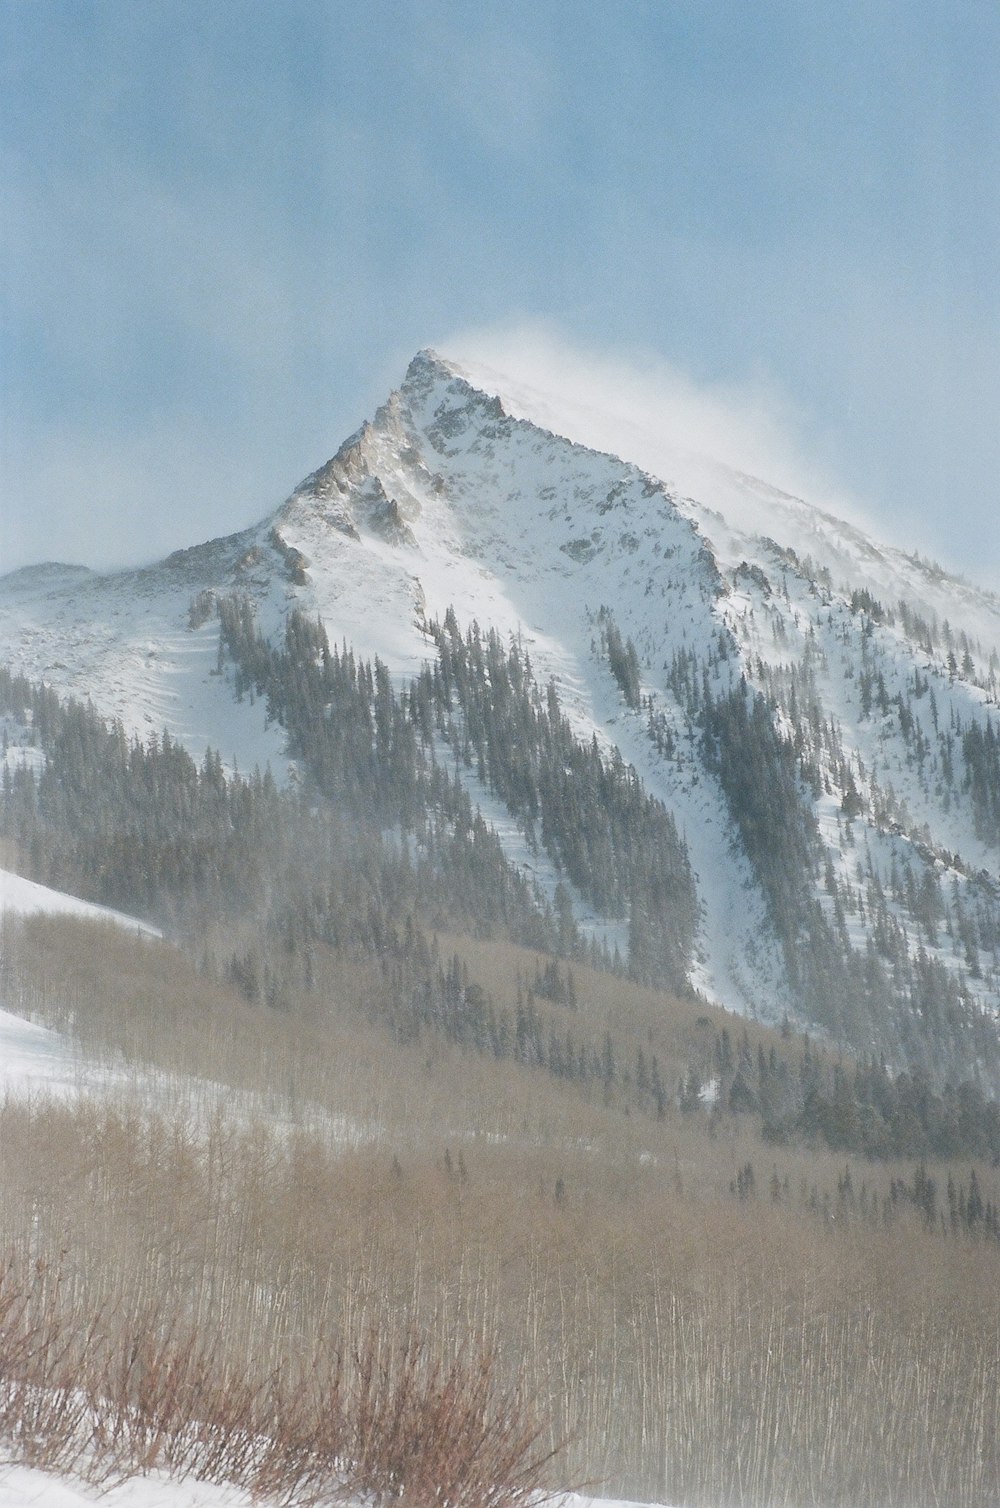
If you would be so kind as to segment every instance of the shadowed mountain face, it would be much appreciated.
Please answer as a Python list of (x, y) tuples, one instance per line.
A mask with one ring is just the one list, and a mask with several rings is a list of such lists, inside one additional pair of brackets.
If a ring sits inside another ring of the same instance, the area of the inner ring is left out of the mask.
[[(236, 696), (254, 677), (221, 635), (220, 605), (235, 602), (262, 641), (279, 648), (294, 610), (321, 621), (329, 644), (382, 664), (397, 694), (428, 664), (451, 678), (438, 701), (435, 743), (540, 899), (570, 905), (581, 932), (606, 948), (654, 960), (649, 938), (669, 929), (671, 968), (707, 996), (743, 1012), (810, 1022), (837, 1038), (944, 1076), (980, 1072), (1000, 1083), (1000, 601), (770, 486), (685, 452), (683, 436), (635, 434), (634, 454), (656, 461), (656, 473), (579, 442), (595, 430), (552, 395), (535, 395), (422, 352), (377, 414), (258, 528), (181, 552), (148, 569), (106, 576), (44, 565), (0, 581), (0, 654), (13, 670), (80, 697), (142, 736), (165, 728), (200, 760), (209, 746), (243, 770), (269, 763), (279, 780), (303, 762), (272, 697)], [(566, 742), (562, 784), (553, 786), (552, 750), (565, 737), (627, 775), (670, 819), (684, 860), (661, 876), (609, 847), (607, 882), (589, 884), (581, 854), (600, 824), (593, 810), (570, 811), (584, 776)], [(517, 721), (495, 645), (507, 646), (524, 697), (549, 707), (519, 752), (503, 734)], [(666, 925), (691, 885), (691, 925)]]

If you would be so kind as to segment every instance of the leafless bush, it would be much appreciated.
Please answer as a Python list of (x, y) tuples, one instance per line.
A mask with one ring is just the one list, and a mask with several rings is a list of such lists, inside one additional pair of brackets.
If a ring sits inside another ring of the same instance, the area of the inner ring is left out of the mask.
[(487, 1352), (461, 1356), (447, 1364), (431, 1355), (411, 1330), (396, 1354), (387, 1353), (380, 1335), (370, 1334), (356, 1356), (348, 1410), (349, 1428), (346, 1457), (357, 1465), (358, 1483), (380, 1503), (400, 1498), (412, 1504), (479, 1505), (483, 1508), (502, 1508), (534, 1499), (553, 1451), (540, 1449), (542, 1430), (534, 1411), (526, 1406), (522, 1390), (499, 1383), (495, 1359)]
[(501, 1384), (493, 1358), (484, 1351), (443, 1363), (410, 1328), (397, 1337), (373, 1328), (344, 1354), (320, 1340), (313, 1354), (292, 1369), (263, 1376), (238, 1372), (226, 1363), (218, 1340), (183, 1328), (163, 1311), (126, 1323), (117, 1312), (101, 1311), (83, 1324), (60, 1303), (59, 1281), (40, 1263), (28, 1275), (11, 1259), (0, 1277), (0, 1445), (7, 1456), (51, 1471), (75, 1472), (96, 1483), (153, 1470), (229, 1484), (296, 1508), (335, 1497), (362, 1499), (377, 1508), (390, 1501), (426, 1508), (501, 1508), (538, 1500), (552, 1452), (542, 1447), (543, 1428), (520, 1389)]

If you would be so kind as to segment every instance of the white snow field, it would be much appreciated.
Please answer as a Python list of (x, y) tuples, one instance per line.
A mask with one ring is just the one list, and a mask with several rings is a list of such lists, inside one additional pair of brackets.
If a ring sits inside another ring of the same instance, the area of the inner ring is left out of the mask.
[(131, 1479), (110, 1488), (98, 1488), (56, 1477), (31, 1467), (0, 1465), (0, 1508), (85, 1508), (98, 1503), (109, 1508), (253, 1508), (252, 1500), (247, 1494), (209, 1483), (171, 1480), (157, 1473)]
[[(54, 1477), (31, 1467), (0, 1465), (0, 1508), (90, 1508), (93, 1504), (105, 1508), (267, 1508), (267, 1499), (253, 1499), (246, 1493), (218, 1485), (190, 1480), (177, 1481), (156, 1473), (130, 1479), (112, 1487), (96, 1488)], [(546, 1500), (556, 1508), (646, 1508), (642, 1505), (602, 1500), (569, 1494)]]
[(77, 1076), (71, 1044), (58, 1033), (24, 1019), (0, 1007), (0, 1097), (5, 1091), (22, 1092), (26, 1089), (42, 1090), (53, 1093), (66, 1093), (76, 1088)]

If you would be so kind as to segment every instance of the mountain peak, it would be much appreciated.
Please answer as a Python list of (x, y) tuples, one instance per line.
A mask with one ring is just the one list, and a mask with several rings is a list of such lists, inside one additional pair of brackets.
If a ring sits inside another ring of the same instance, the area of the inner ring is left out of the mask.
[(407, 380), (429, 370), (442, 371), (453, 375), (453, 363), (434, 349), (430, 347), (423, 347), (417, 351), (408, 366), (406, 376)]
[(429, 347), (420, 349), (410, 361), (400, 390), (405, 392), (415, 388), (421, 390), (432, 384), (447, 383), (457, 379), (467, 381), (467, 375), (459, 363)]
[[(169, 731), (198, 755), (241, 729), (240, 768), (251, 767), (262, 751), (280, 768), (278, 736), (252, 702), (232, 705), (215, 606), (234, 596), (270, 643), (280, 643), (293, 608), (319, 619), (330, 641), (383, 666), (392, 684), (403, 688), (435, 654), (435, 625), (450, 622), (525, 648), (538, 688), (551, 686), (577, 739), (621, 758), (670, 813), (685, 841), (701, 911), (687, 980), (712, 999), (767, 1017), (786, 1009), (846, 1039), (861, 1034), (899, 1061), (921, 1058), (906, 1042), (914, 1002), (932, 991), (940, 1014), (985, 1021), (1000, 1012), (1000, 901), (994, 891), (1000, 847), (1000, 784), (995, 709), (1000, 701), (1000, 616), (995, 599), (925, 569), (828, 512), (724, 465), (692, 460), (644, 414), (598, 413), (555, 389), (545, 392), (424, 348), (373, 416), (254, 531), (177, 555), (157, 569), (91, 582), (47, 580), (29, 599), (25, 583), (0, 583), (0, 643), (13, 669), (84, 695), (143, 735), (169, 717)], [(572, 880), (564, 852), (546, 850), (544, 833), (465, 759), (457, 743), (456, 777), (549, 902)], [(631, 947), (629, 920), (578, 892), (571, 900), (583, 933), (625, 956)]]

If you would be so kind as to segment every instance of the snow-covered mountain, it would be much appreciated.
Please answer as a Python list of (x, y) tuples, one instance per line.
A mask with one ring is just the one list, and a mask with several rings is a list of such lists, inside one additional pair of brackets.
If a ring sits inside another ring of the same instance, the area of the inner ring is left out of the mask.
[[(683, 437), (630, 427), (422, 351), (377, 414), (258, 527), (178, 553), (148, 569), (104, 575), (46, 564), (0, 581), (0, 656), (13, 670), (83, 698), (142, 736), (165, 728), (199, 759), (210, 745), (242, 770), (269, 763), (279, 779), (290, 775), (283, 731), (257, 699), (237, 701), (215, 607), (234, 593), (252, 603), (259, 629), (277, 643), (293, 607), (320, 618), (332, 643), (381, 660), (401, 687), (436, 653), (431, 627), (450, 611), (462, 631), (475, 622), (522, 646), (539, 687), (552, 683), (580, 741), (619, 755), (671, 812), (689, 853), (700, 912), (687, 974), (695, 989), (737, 1011), (812, 1020), (832, 1034), (943, 1070), (979, 1066), (1000, 1018), (1000, 600), (760, 480), (686, 452)], [(458, 772), (512, 857), (550, 899), (566, 874), (470, 762)], [(574, 895), (581, 930), (625, 952), (628, 925), (590, 909)]]

